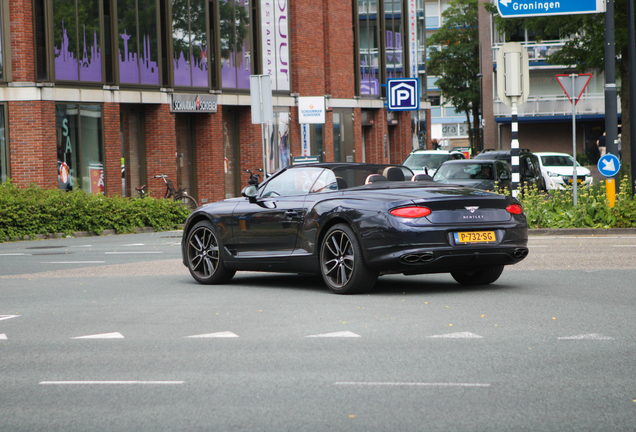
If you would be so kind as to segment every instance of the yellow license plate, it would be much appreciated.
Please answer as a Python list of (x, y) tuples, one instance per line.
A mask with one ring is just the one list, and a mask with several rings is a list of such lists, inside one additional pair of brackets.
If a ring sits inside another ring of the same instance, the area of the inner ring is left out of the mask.
[(476, 243), (485, 243), (496, 242), (496, 237), (494, 231), (484, 231), (480, 232), (458, 232), (454, 233), (455, 241), (457, 244)]
[[(567, 179), (567, 184), (571, 185), (573, 184), (573, 180), (571, 179)], [(577, 184), (580, 184), (584, 181), (580, 179), (578, 179), (577, 182)]]

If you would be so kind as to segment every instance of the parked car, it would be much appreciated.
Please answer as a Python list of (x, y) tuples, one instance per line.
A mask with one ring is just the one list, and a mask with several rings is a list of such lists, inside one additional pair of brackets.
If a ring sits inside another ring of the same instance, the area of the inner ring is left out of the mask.
[(237, 271), (264, 271), (321, 275), (328, 288), (335, 293), (348, 294), (369, 291), (381, 274), (403, 274), (450, 273), (457, 282), (466, 285), (484, 285), (497, 281), (505, 266), (523, 260), (527, 254), (527, 221), (520, 203), (514, 197), (424, 180), (414, 181), (426, 175), (414, 175), (407, 167), (357, 163), (315, 163), (284, 168), (259, 185), (250, 185), (243, 189), (242, 196), (198, 207), (186, 220), (182, 242), (182, 260), (195, 280), (203, 284), (223, 284), (229, 282)]
[[(574, 160), (572, 156), (566, 153), (544, 152), (535, 153), (539, 160), (541, 171), (548, 189), (564, 189), (573, 185), (573, 180)], [(590, 170), (581, 166), (576, 162), (576, 174), (578, 184), (588, 186), (592, 185), (593, 178)]]
[(490, 191), (497, 189), (511, 189), (511, 169), (508, 163), (502, 160), (470, 160), (460, 160), (448, 161), (442, 164), (433, 177), (434, 181), (447, 184), (452, 184)]
[[(528, 150), (526, 149), (520, 149), (519, 154), (520, 183), (529, 186), (533, 186), (542, 191), (546, 191), (547, 189), (540, 167), (540, 163), (537, 156)], [(506, 160), (511, 166), (511, 154), (510, 150), (493, 150), (487, 149), (475, 156), (474, 159), (489, 159)]]
[(406, 166), (412, 170), (415, 174), (425, 173), (432, 176), (442, 163), (449, 160), (454, 160), (467, 159), (463, 152), (459, 151), (429, 150), (415, 150), (407, 156), (402, 165)]

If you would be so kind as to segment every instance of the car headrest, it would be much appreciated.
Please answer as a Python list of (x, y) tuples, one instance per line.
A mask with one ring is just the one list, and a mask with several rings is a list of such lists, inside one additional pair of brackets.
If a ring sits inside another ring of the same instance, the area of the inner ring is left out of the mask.
[(383, 172), (383, 176), (389, 181), (405, 181), (404, 173), (403, 172), (400, 168), (396, 167), (386, 167)]
[(387, 181), (387, 178), (383, 175), (376, 174), (372, 174), (368, 176), (365, 181), (365, 184), (368, 184), (383, 181)]
[(413, 176), (411, 180), (412, 181), (416, 182), (417, 181), (433, 181), (433, 179), (430, 175), (426, 174), (417, 174)]
[(341, 177), (336, 177), (336, 179), (338, 190), (346, 189), (348, 186), (346, 181)]

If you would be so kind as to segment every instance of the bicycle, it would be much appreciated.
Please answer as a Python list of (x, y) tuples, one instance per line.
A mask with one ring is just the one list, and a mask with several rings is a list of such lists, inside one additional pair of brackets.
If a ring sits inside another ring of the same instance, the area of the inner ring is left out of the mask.
[[(173, 182), (166, 175), (160, 174), (154, 176), (153, 179), (162, 178), (166, 185), (166, 191), (164, 195), (166, 199), (172, 198), (191, 210), (195, 210), (199, 206), (197, 200), (187, 194), (186, 188), (184, 188), (177, 190), (174, 186)], [(140, 200), (146, 197), (146, 185), (144, 185), (135, 188), (139, 195)]]
[[(260, 175), (252, 173), (252, 170), (243, 170), (250, 175), (249, 179), (248, 180), (248, 184), (251, 185), (258, 187), (259, 183), (260, 183), (259, 179)], [(263, 172), (263, 170), (261, 169), (256, 169), (255, 167), (254, 171)]]

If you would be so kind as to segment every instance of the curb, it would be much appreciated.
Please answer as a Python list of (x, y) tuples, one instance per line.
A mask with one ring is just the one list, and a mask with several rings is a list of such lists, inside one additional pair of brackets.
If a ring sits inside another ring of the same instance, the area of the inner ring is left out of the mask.
[(528, 235), (531, 236), (579, 236), (583, 235), (588, 236), (592, 236), (596, 235), (600, 236), (611, 235), (636, 235), (636, 228), (610, 228), (606, 229), (600, 228), (573, 228), (551, 229), (541, 229), (537, 228), (535, 229), (528, 229)]
[[(113, 229), (102, 230), (102, 233), (96, 233), (85, 231), (75, 232), (70, 235), (63, 233), (41, 234), (37, 234), (34, 236), (26, 235), (22, 238), (17, 238), (13, 239), (7, 238), (2, 239), (4, 242), (17, 241), (45, 240), (48, 239), (73, 238), (78, 238), (102, 236), (117, 235), (117, 231)], [(139, 234), (161, 232), (163, 231), (157, 231), (152, 227), (136, 227), (134, 233)], [(180, 224), (177, 229), (183, 229), (184, 225)]]

